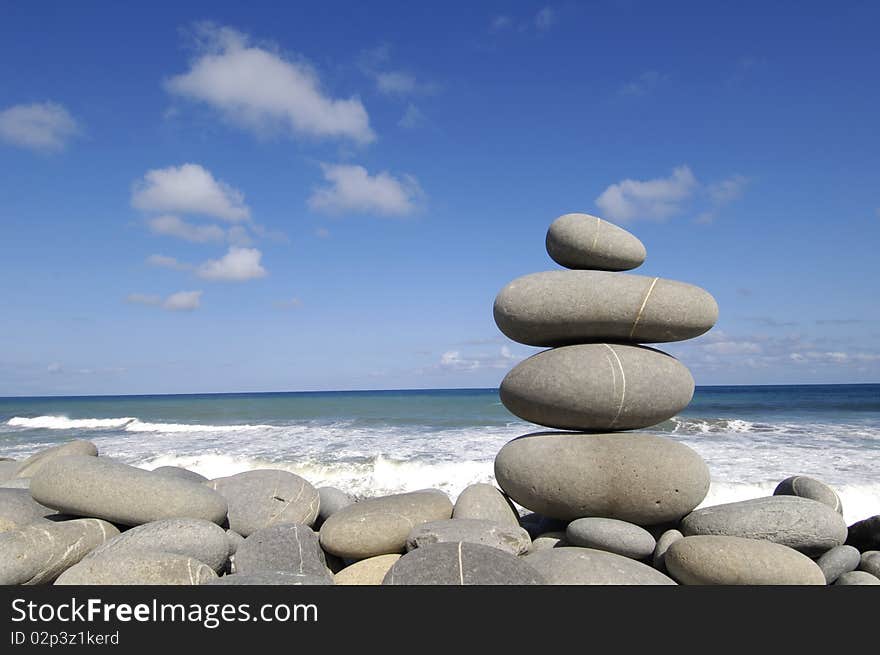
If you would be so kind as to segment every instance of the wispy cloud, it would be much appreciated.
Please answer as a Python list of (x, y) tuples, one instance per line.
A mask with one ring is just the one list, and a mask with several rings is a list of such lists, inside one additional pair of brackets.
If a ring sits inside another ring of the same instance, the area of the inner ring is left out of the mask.
[(404, 113), (404, 114), (398, 122), (399, 126), (405, 129), (414, 129), (419, 127), (425, 123), (425, 116), (421, 110), (413, 103), (409, 103)]
[(508, 15), (495, 15), (490, 21), (489, 30), (494, 33), (514, 28), (514, 19)]
[(211, 172), (197, 164), (188, 163), (180, 166), (149, 170), (133, 187), (131, 201), (132, 206), (143, 211), (167, 212), (203, 215), (232, 222), (247, 221), (250, 217), (250, 210), (244, 201), (244, 194), (222, 181), (215, 179)]
[(666, 80), (667, 76), (657, 71), (651, 70), (642, 73), (637, 78), (622, 85), (618, 91), (619, 95), (636, 97), (646, 95), (652, 92)]
[(285, 56), (274, 47), (253, 45), (249, 36), (232, 28), (203, 23), (196, 27), (200, 40), (200, 52), (186, 73), (174, 76), (166, 81), (165, 88), (172, 94), (205, 103), (218, 111), (230, 122), (262, 136), (280, 133), (303, 136), (345, 138), (364, 145), (375, 140), (366, 109), (357, 97), (342, 99), (332, 97), (324, 91), (314, 68), (302, 59)]
[(746, 177), (737, 175), (706, 185), (700, 183), (688, 165), (675, 167), (670, 176), (644, 180), (626, 179), (608, 186), (594, 201), (607, 219), (624, 223), (637, 220), (663, 221), (683, 213), (692, 202), (702, 209), (698, 212), (695, 223), (712, 223), (721, 210), (735, 200), (741, 197), (748, 182)]
[(200, 265), (196, 270), (196, 274), (202, 279), (217, 281), (244, 281), (261, 278), (267, 276), (267, 271), (261, 264), (262, 252), (254, 248), (244, 248), (232, 246), (222, 258), (215, 260), (210, 260)]
[(395, 96), (405, 96), (421, 94), (433, 94), (440, 90), (436, 83), (428, 82), (418, 78), (414, 72), (394, 66), (391, 60), (391, 46), (386, 43), (374, 48), (362, 51), (358, 59), (358, 64), (362, 72), (374, 82), (378, 91), (383, 94)]
[(308, 205), (312, 210), (331, 214), (354, 213), (363, 213), (387, 216), (406, 216), (416, 211), (418, 202), (424, 195), (417, 180), (413, 176), (405, 174), (397, 178), (385, 170), (371, 176), (363, 166), (342, 164), (334, 165), (322, 164), (324, 178), (330, 184), (315, 189), (308, 200)]
[(536, 15), (534, 20), (536, 29), (540, 32), (545, 32), (549, 30), (557, 23), (558, 19), (557, 12), (551, 6), (546, 6), (539, 10)]
[(134, 304), (138, 304), (161, 307), (168, 311), (191, 311), (200, 307), (201, 302), (202, 290), (196, 291), (180, 291), (172, 294), (163, 300), (161, 296), (136, 293), (131, 294), (126, 298), (126, 302)]
[(150, 266), (180, 271), (190, 270), (193, 268), (190, 264), (182, 263), (173, 257), (157, 254), (155, 254), (148, 257), (146, 261)]
[(151, 232), (158, 235), (168, 236), (196, 243), (223, 242), (227, 237), (226, 231), (219, 226), (213, 224), (199, 225), (185, 221), (174, 215), (162, 215), (148, 220), (147, 224)]
[(774, 328), (785, 327), (790, 327), (798, 325), (798, 323), (794, 321), (784, 321), (768, 316), (758, 316), (756, 317), (747, 317), (746, 320), (760, 325), (766, 327)]
[(53, 102), (44, 103), (22, 104), (12, 106), (0, 111), (0, 141), (16, 146), (43, 152), (59, 151), (64, 149), (70, 140), (81, 132), (77, 122), (64, 106)]
[(481, 353), (466, 355), (459, 350), (450, 350), (443, 353), (438, 363), (440, 369), (452, 371), (474, 371), (484, 369), (504, 369), (509, 368), (523, 358), (513, 354), (508, 346), (502, 346), (498, 353)]
[(284, 309), (297, 309), (302, 307), (302, 301), (297, 297), (287, 299), (278, 301), (275, 304), (277, 308)]

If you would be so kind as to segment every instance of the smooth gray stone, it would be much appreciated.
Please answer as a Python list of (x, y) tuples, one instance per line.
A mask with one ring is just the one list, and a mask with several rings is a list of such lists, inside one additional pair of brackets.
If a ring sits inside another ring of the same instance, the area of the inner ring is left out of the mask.
[(209, 479), (202, 475), (184, 468), (175, 466), (162, 466), (152, 470), (152, 472), (161, 475), (174, 478), (188, 480), (198, 483), (204, 483)]
[(216, 571), (220, 571), (224, 567), (229, 555), (229, 543), (225, 530), (213, 522), (197, 519), (166, 519), (140, 525), (130, 529), (94, 549), (86, 558), (100, 557), (109, 554), (122, 554), (132, 551), (158, 551), (177, 554), (190, 557), (206, 564)]
[(244, 542), (245, 538), (241, 535), (230, 529), (226, 529), (226, 533), (229, 549), (229, 554), (231, 555), (235, 554), (242, 543)]
[(458, 497), (454, 505), (452, 517), (456, 519), (479, 519), (493, 521), (500, 524), (519, 528), (520, 518), (509, 499), (499, 490), (491, 484), (478, 483), (467, 486)]
[(30, 488), (31, 478), (14, 478), (1, 483), (0, 484), (0, 488), (13, 489), (24, 489), (26, 490)]
[(531, 545), (531, 537), (522, 527), (506, 525), (481, 519), (453, 519), (427, 522), (413, 528), (406, 541), (407, 551), (437, 543), (460, 542), (482, 544), (516, 555), (527, 553)]
[(679, 520), (703, 501), (709, 489), (709, 470), (700, 456), (689, 447), (667, 438), (641, 433), (605, 434), (561, 433), (545, 432), (531, 434), (515, 439), (504, 446), (495, 458), (495, 476), (498, 483), (513, 500), (523, 506), (547, 516), (568, 520), (589, 516), (614, 518), (644, 526)]
[(571, 545), (614, 553), (626, 557), (637, 560), (642, 560), (651, 556), (656, 546), (656, 541), (648, 531), (634, 524), (616, 519), (593, 517), (586, 517), (571, 521), (566, 530), (566, 539)]
[(858, 566), (858, 570), (863, 571), (880, 578), (880, 552), (876, 551), (869, 551), (860, 555), (860, 561)]
[(23, 478), (32, 478), (48, 463), (60, 457), (81, 456), (98, 457), (98, 448), (91, 442), (83, 440), (75, 440), (39, 451), (21, 462), (14, 477)]
[(866, 572), (859, 570), (845, 573), (840, 576), (835, 583), (835, 585), (845, 586), (862, 585), (880, 585), (880, 578), (872, 575)]
[(673, 357), (653, 349), (636, 346), (600, 343), (567, 346), (541, 352), (521, 362), (506, 375), (500, 386), (500, 399), (507, 409), (524, 420), (554, 428), (591, 431), (629, 430), (651, 426), (671, 418), (687, 406), (693, 395), (694, 381), (688, 369)]
[(876, 515), (857, 522), (848, 527), (848, 533), (846, 544), (851, 545), (863, 552), (867, 550), (875, 550), (880, 549), (880, 515)]
[(714, 506), (695, 510), (682, 521), (682, 532), (685, 536), (704, 535), (715, 535), (739, 537), (769, 541), (790, 547), (807, 555), (818, 556), (836, 546), (843, 544), (846, 538), (847, 530), (844, 520), (835, 510), (824, 504), (810, 499), (793, 496), (770, 496)]
[(320, 532), (321, 547), (329, 553), (345, 559), (358, 560), (385, 554), (403, 553), (407, 538), (414, 527), (427, 522), (451, 518), (453, 506), (446, 494), (437, 490), (423, 490), (364, 500), (344, 508), (333, 514), (322, 526)]
[(774, 542), (730, 536), (705, 536), (688, 536), (673, 543), (666, 552), (665, 563), (669, 574), (681, 584), (694, 585), (826, 585), (824, 574), (816, 563), (800, 552)]
[(204, 484), (223, 495), (229, 506), (228, 513), (229, 527), (245, 537), (260, 529), (283, 523), (300, 523), (310, 526), (314, 524), (319, 512), (320, 498), (317, 490), (303, 478), (285, 470), (254, 470), (216, 479)]
[(827, 505), (842, 515), (843, 513), (842, 503), (838, 495), (830, 486), (816, 479), (801, 475), (787, 478), (778, 484), (772, 495), (787, 495), (808, 498)]
[(348, 494), (341, 490), (334, 487), (320, 487), (317, 489), (320, 499), (320, 505), (318, 517), (318, 523), (323, 524), (323, 522), (333, 514), (341, 509), (350, 505), (354, 504), (355, 500)]
[(0, 482), (6, 482), (14, 478), (20, 463), (13, 460), (8, 461), (4, 460), (0, 462)]
[(30, 491), (35, 500), (68, 514), (100, 518), (119, 524), (132, 526), (168, 518), (200, 518), (219, 524), (225, 522), (227, 507), (224, 497), (202, 484), (166, 477), (118, 462), (99, 457), (73, 456), (56, 458), (46, 463), (33, 478)]
[(832, 548), (815, 561), (824, 574), (827, 584), (832, 584), (843, 574), (857, 569), (860, 562), (860, 552), (852, 546), (843, 545)]
[(652, 560), (652, 565), (659, 571), (666, 573), (665, 556), (668, 549), (675, 542), (683, 538), (682, 533), (676, 529), (668, 529), (657, 540), (657, 544), (653, 553)]
[(328, 570), (323, 551), (320, 546), (318, 537), (306, 524), (286, 523), (273, 525), (257, 531), (248, 536), (235, 553), (233, 564), (233, 572), (247, 574), (265, 571), (284, 571), (296, 574), (322, 574)]
[(85, 559), (62, 573), (55, 582), (56, 585), (200, 585), (216, 578), (217, 574), (211, 567), (195, 559), (182, 555), (157, 551), (129, 551), (117, 553), (108, 553), (101, 557)]
[(334, 585), (334, 578), (329, 572), (323, 573), (309, 573), (299, 574), (286, 571), (258, 571), (249, 574), (236, 573), (209, 580), (203, 584), (210, 585), (219, 585), (223, 586), (232, 585), (262, 586), (269, 585), (299, 585), (303, 586), (324, 585)]
[(681, 341), (695, 338), (712, 328), (718, 317), (718, 307), (713, 297), (700, 287), (663, 278), (599, 271), (544, 271), (517, 278), (502, 289), (496, 297), (493, 310), (496, 326), (511, 340), (531, 346), (551, 347), (596, 342), (629, 343), (657, 343)]
[(35, 501), (28, 490), (0, 488), (0, 533), (20, 528), (32, 523), (37, 522), (46, 517), (57, 514), (56, 510), (47, 507)]
[(559, 548), (572, 545), (566, 541), (566, 535), (564, 531), (555, 531), (540, 534), (533, 540), (528, 553), (555, 548)]
[(632, 559), (609, 552), (587, 548), (575, 547), (558, 547), (527, 554), (524, 559), (536, 569), (550, 585), (675, 585), (674, 581), (651, 567)]
[(45, 521), (30, 524), (20, 529), (0, 534), (0, 585), (35, 585), (51, 583), (64, 571), (77, 563), (93, 549), (119, 533), (115, 527), (106, 521), (88, 518), (56, 523)]
[(570, 213), (559, 217), (550, 225), (546, 237), (546, 249), (551, 258), (559, 264), (569, 269), (593, 269), (609, 271), (621, 271), (633, 269), (642, 264), (646, 257), (646, 249), (640, 240), (623, 228), (594, 216), (580, 213)]
[(384, 578), (383, 585), (533, 585), (546, 583), (541, 575), (521, 558), (504, 551), (480, 544), (460, 542), (448, 542), (429, 545), (411, 551), (396, 561)]

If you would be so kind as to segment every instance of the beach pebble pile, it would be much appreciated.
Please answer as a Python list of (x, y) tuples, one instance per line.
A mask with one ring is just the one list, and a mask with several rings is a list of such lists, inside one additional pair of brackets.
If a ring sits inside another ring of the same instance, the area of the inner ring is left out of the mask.
[(701, 585), (880, 585), (880, 515), (846, 526), (838, 493), (822, 482), (800, 474), (781, 481), (772, 496), (698, 509), (709, 489), (709, 469), (697, 452), (677, 441), (638, 431), (674, 416), (689, 403), (695, 384), (688, 370), (674, 358), (642, 344), (687, 340), (708, 331), (717, 319), (717, 307), (710, 294), (690, 284), (623, 273), (640, 265), (647, 255), (643, 244), (625, 230), (587, 214), (567, 214), (551, 224), (545, 244), (552, 259), (570, 270), (530, 274), (509, 284), (495, 299), (495, 318), (503, 333), (521, 343), (548, 348), (514, 367), (501, 384), (501, 400), (512, 413), (551, 430), (528, 434), (505, 445), (494, 460), (497, 485), (473, 484), (454, 500), (438, 489), (425, 489), (379, 497), (355, 498), (334, 487), (318, 487), (286, 470), (254, 470), (211, 480), (187, 469), (165, 466), (149, 472), (98, 454), (97, 446), (81, 439), (43, 450), (20, 462), (0, 457), (0, 584), (9, 585)]

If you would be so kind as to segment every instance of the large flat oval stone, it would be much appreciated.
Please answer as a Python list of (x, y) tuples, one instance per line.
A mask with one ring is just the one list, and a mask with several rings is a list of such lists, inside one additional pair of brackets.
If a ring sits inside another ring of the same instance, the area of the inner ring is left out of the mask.
[(571, 213), (558, 217), (549, 227), (546, 237), (546, 249), (551, 258), (562, 266), (572, 269), (595, 269), (609, 271), (621, 271), (635, 268), (642, 264), (646, 257), (646, 250), (641, 241), (629, 232), (618, 226), (591, 215), (579, 213)]
[(676, 521), (690, 512), (705, 498), (709, 488), (709, 470), (700, 456), (684, 444), (662, 437), (640, 433), (598, 434), (543, 432), (524, 436), (507, 443), (495, 458), (495, 476), (498, 483), (513, 500), (527, 508), (546, 516), (567, 520), (590, 516), (614, 518), (644, 526)]
[(770, 541), (813, 556), (818, 556), (836, 546), (843, 544), (847, 536), (847, 527), (842, 517), (832, 508), (820, 502), (795, 496), (771, 496), (702, 508), (693, 512), (682, 521), (681, 530), (685, 536), (702, 535), (720, 535)]
[(572, 547), (558, 547), (529, 554), (524, 559), (539, 572), (549, 585), (675, 585), (674, 581), (662, 573), (649, 566), (629, 558), (617, 554), (588, 548)]
[(202, 584), (217, 586), (267, 586), (319, 586), (334, 585), (333, 576), (328, 571), (320, 573), (306, 573), (300, 574), (281, 571), (259, 571), (247, 574), (239, 573), (226, 575), (221, 577), (208, 580)]
[(220, 524), (226, 520), (227, 501), (218, 493), (199, 483), (167, 477), (104, 458), (83, 456), (57, 458), (45, 464), (32, 479), (30, 491), (34, 499), (41, 503), (72, 515), (101, 518), (114, 523), (132, 526), (168, 518), (198, 518)]
[(87, 456), (96, 457), (98, 453), (97, 447), (91, 442), (83, 440), (74, 440), (39, 451), (21, 462), (16, 471), (15, 478), (31, 478), (47, 463), (59, 457), (78, 456)]
[(448, 519), (428, 522), (415, 527), (408, 536), (406, 544), (407, 551), (437, 543), (456, 542), (475, 543), (485, 545), (516, 555), (527, 553), (531, 545), (531, 538), (523, 528), (481, 519)]
[(188, 556), (206, 564), (216, 571), (223, 569), (228, 559), (230, 551), (230, 543), (226, 531), (215, 523), (200, 519), (175, 518), (156, 521), (134, 527), (100, 545), (88, 554), (88, 558), (98, 557), (112, 553), (116, 554), (134, 551), (159, 551)]
[(484, 545), (460, 542), (448, 542), (435, 544), (416, 549), (403, 556), (390, 568), (383, 581), (383, 585), (532, 585), (545, 583), (543, 577), (521, 557)]
[(46, 520), (28, 525), (21, 529), (8, 532), (0, 535), (0, 585), (36, 585), (50, 583), (66, 570), (79, 562), (93, 549), (119, 534), (119, 530), (109, 523), (98, 519), (78, 519), (57, 523)]
[(683, 584), (694, 585), (822, 585), (826, 584), (823, 572), (810, 558), (790, 548), (773, 542), (729, 536), (688, 536), (673, 543), (665, 553), (665, 565), (671, 576)]
[(602, 342), (645, 343), (673, 342), (691, 339), (708, 331), (718, 319), (718, 307), (713, 297), (703, 289), (686, 283), (654, 277), (596, 271), (548, 271), (526, 275), (511, 282), (497, 295), (494, 305), (495, 322), (501, 331), (512, 340), (528, 345), (552, 347), (580, 343)]
[(319, 512), (320, 498), (318, 491), (303, 478), (285, 470), (254, 470), (212, 480), (205, 484), (220, 493), (227, 500), (229, 528), (246, 537), (257, 530), (279, 523), (301, 523), (310, 526), (314, 524)]
[(414, 527), (429, 521), (447, 519), (451, 517), (453, 506), (446, 494), (436, 490), (424, 490), (364, 500), (341, 509), (329, 517), (320, 529), (320, 542), (324, 550), (339, 557), (354, 560), (364, 559), (384, 554), (401, 553), (405, 550), (406, 539)]
[(688, 369), (673, 357), (654, 349), (618, 344), (585, 344), (561, 347), (541, 352), (521, 362), (506, 375), (500, 386), (500, 399), (507, 409), (522, 419), (548, 427), (573, 430), (596, 431), (637, 429), (654, 425), (670, 418), (687, 406), (693, 396), (694, 381)]
[(215, 571), (207, 565), (195, 559), (177, 554), (147, 551), (133, 551), (122, 553), (108, 553), (103, 556), (84, 560), (63, 572), (54, 583), (57, 585), (200, 585), (217, 578)]

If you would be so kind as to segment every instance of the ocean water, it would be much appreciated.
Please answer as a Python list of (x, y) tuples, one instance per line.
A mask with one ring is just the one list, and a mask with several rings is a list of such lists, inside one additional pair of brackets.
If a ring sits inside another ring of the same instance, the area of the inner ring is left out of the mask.
[[(492, 458), (509, 439), (541, 428), (517, 419), (500, 404), (496, 389), (448, 390), (26, 398), (0, 398), (0, 455), (21, 458), (36, 450), (74, 438), (91, 439), (103, 453), (148, 470), (163, 465), (184, 466), (212, 478), (256, 468), (285, 468), (317, 485), (333, 485), (359, 495), (373, 495), (432, 487), (442, 488), (453, 496), (473, 482), (492, 482)], [(646, 431), (668, 436), (692, 447), (708, 461), (713, 483), (704, 505), (768, 495), (779, 481), (793, 474), (811, 475), (833, 486), (842, 497), (846, 519), (851, 522), (880, 513), (880, 385), (812, 385), (806, 386), (698, 387), (691, 405), (676, 417)]]

